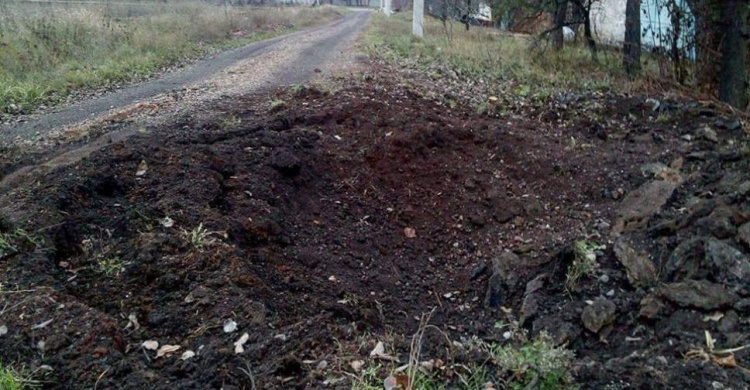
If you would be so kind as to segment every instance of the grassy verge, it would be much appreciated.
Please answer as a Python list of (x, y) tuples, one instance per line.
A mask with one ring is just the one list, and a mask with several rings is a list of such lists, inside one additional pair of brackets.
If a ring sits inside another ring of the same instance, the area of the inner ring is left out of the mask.
[(331, 7), (247, 8), (231, 8), (211, 5), (201, 2), (185, 1), (164, 3), (54, 4), (15, 3), (0, 3), (0, 113), (26, 113), (43, 104), (52, 104), (73, 91), (96, 88), (137, 79), (157, 72), (168, 66), (194, 59), (213, 51), (229, 48), (333, 20), (341, 14)]
[[(373, 55), (387, 60), (410, 61), (416, 66), (446, 72), (460, 79), (494, 84), (522, 96), (543, 95), (562, 90), (594, 90), (601, 91), (631, 89), (639, 86), (640, 80), (630, 81), (621, 70), (622, 57), (617, 53), (605, 51), (598, 56), (598, 61), (592, 61), (591, 55), (583, 45), (572, 44), (557, 52), (534, 46), (532, 40), (526, 36), (504, 33), (496, 29), (480, 27), (473, 27), (467, 32), (461, 24), (449, 23), (445, 27), (439, 20), (427, 17), (425, 23), (425, 37), (419, 40), (411, 35), (411, 12), (402, 12), (387, 18), (381, 14), (374, 16), (364, 40), (364, 49)], [(644, 72), (647, 76), (656, 72), (653, 64), (647, 63)]]

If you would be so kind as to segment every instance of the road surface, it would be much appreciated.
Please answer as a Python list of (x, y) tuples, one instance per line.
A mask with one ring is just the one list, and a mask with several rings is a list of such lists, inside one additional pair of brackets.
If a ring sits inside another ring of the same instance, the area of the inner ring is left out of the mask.
[[(351, 46), (365, 24), (371, 11), (353, 9), (340, 19), (325, 25), (255, 43), (206, 58), (180, 70), (97, 97), (84, 100), (32, 118), (20, 124), (0, 125), (0, 142), (43, 142), (59, 135), (62, 129), (101, 117), (135, 105), (163, 99), (165, 95), (183, 90), (181, 99), (194, 102), (237, 93), (249, 93), (263, 89), (303, 82), (315, 74), (329, 72), (346, 62), (351, 55)], [(191, 98), (184, 99), (186, 88)]]

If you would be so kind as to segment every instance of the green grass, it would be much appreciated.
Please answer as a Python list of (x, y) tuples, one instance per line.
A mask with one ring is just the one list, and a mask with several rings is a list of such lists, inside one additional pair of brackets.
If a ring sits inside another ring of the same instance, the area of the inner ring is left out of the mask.
[(604, 249), (604, 246), (580, 240), (575, 243), (573, 248), (574, 258), (572, 262), (568, 267), (566, 274), (566, 288), (570, 291), (578, 291), (580, 281), (584, 278), (593, 276), (597, 266), (595, 250)]
[(20, 390), (24, 388), (23, 380), (18, 373), (11, 369), (7, 367), (0, 365), (0, 390)]
[[(598, 56), (598, 61), (593, 62), (589, 51), (582, 45), (572, 43), (559, 52), (534, 47), (529, 37), (516, 34), (508, 34), (492, 28), (473, 27), (467, 32), (458, 22), (445, 28), (437, 19), (427, 17), (425, 23), (425, 37), (421, 39), (411, 36), (411, 13), (403, 12), (387, 18), (380, 13), (374, 16), (364, 40), (364, 47), (370, 54), (387, 60), (410, 61), (428, 69), (427, 74), (435, 78), (444, 77), (438, 72), (430, 73), (437, 63), (463, 80), (479, 80), (498, 85), (508, 92), (524, 97), (545, 97), (557, 90), (591, 90), (604, 91), (637, 87), (640, 80), (632, 81), (627, 78), (621, 68), (622, 57), (618, 53), (605, 51)], [(644, 73), (649, 75), (657, 71), (645, 63)]]
[(173, 64), (182, 63), (218, 50), (229, 48), (332, 20), (340, 15), (333, 7), (247, 8), (228, 8), (190, 0), (179, 2), (160, 3), (58, 4), (42, 4), (7, 2), (0, 3), (0, 113), (20, 113), (29, 112), (41, 104), (52, 104), (73, 91), (96, 88), (145, 77)]
[(575, 389), (570, 372), (573, 359), (573, 353), (564, 347), (556, 347), (548, 335), (542, 333), (536, 338), (525, 343), (518, 348), (511, 345), (495, 346), (489, 350), (496, 365), (503, 369), (512, 373), (514, 379), (507, 384), (508, 389), (525, 389), (532, 382), (538, 383), (534, 388), (542, 390), (552, 390)]

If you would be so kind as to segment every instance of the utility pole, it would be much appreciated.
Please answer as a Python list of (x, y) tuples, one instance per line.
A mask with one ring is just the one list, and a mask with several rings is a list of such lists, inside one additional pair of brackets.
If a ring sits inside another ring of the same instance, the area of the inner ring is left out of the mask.
[(386, 16), (390, 16), (391, 14), (391, 1), (393, 0), (383, 0), (384, 2), (384, 12)]
[(412, 34), (420, 38), (424, 37), (423, 36), (424, 12), (424, 0), (413, 0), (413, 25)]

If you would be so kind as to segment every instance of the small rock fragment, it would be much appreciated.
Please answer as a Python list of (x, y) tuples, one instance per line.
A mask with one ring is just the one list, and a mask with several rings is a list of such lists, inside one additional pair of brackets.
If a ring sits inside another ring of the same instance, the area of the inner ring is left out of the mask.
[(237, 330), (237, 323), (232, 319), (228, 319), (224, 321), (223, 326), (223, 331), (226, 333), (231, 333)]
[(159, 345), (158, 341), (154, 340), (149, 340), (145, 341), (141, 344), (144, 349), (149, 350), (157, 350), (159, 346)]
[(194, 352), (191, 350), (186, 350), (181, 356), (181, 360), (187, 360), (192, 358), (195, 356), (195, 352)]
[(640, 303), (640, 307), (639, 316), (648, 319), (652, 319), (660, 312), (664, 305), (659, 299), (652, 295), (649, 295), (642, 299)]
[(605, 326), (610, 324), (614, 321), (616, 312), (616, 307), (614, 303), (605, 298), (599, 297), (590, 305), (586, 306), (581, 316), (582, 321), (585, 327), (591, 332), (596, 333)]
[(8, 333), (8, 329), (7, 326), (3, 325), (0, 325), (0, 336), (3, 336), (7, 334)]

